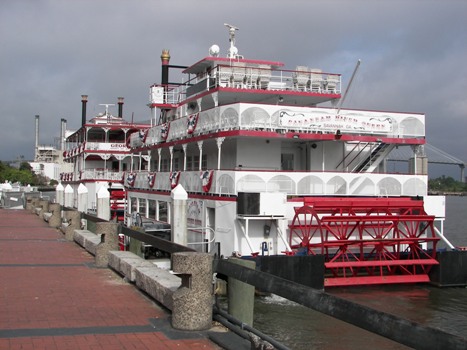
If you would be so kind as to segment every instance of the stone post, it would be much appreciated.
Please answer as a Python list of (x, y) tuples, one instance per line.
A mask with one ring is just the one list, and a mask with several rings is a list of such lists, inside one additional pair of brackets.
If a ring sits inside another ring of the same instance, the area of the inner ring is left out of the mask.
[(41, 198), (40, 197), (35, 197), (37, 198), (34, 198), (33, 202), (33, 206), (32, 210), (34, 214), (35, 212), (37, 207), (41, 206), (40, 205)]
[(95, 262), (96, 266), (101, 267), (107, 267), (109, 259), (108, 251), (114, 251), (119, 249), (118, 242), (118, 223), (110, 222), (97, 222), (96, 225), (96, 234), (101, 234), (101, 242), (97, 245), (95, 257)]
[(40, 214), (40, 216), (43, 220), (44, 219), (44, 215), (45, 213), (49, 213), (49, 200), (41, 200), (41, 204), (42, 210)]
[(52, 215), (49, 220), (49, 226), (52, 227), (56, 228), (60, 227), (61, 223), (61, 205), (57, 203), (52, 203), (50, 204), (49, 205), (49, 210), (52, 214)]
[(188, 196), (182, 185), (178, 184), (171, 192), (172, 203), (172, 207), (171, 214), (172, 212), (171, 222), (171, 226), (172, 242), (182, 245), (187, 246), (187, 226), (186, 209)]
[(32, 197), (29, 195), (27, 195), (26, 198), (26, 208), (25, 208), (26, 210), (31, 212), (32, 210), (33, 212), (33, 201), (34, 197)]
[(211, 328), (212, 324), (213, 292), (212, 277), (213, 279), (212, 262), (213, 258), (211, 254), (194, 252), (180, 252), (172, 254), (172, 270), (182, 278), (182, 284), (173, 294), (172, 325), (175, 329), (195, 331), (196, 330), (205, 330)]
[(77, 209), (82, 213), (87, 213), (88, 207), (88, 190), (85, 185), (84, 186), (81, 182), (78, 187), (77, 194)]
[(49, 204), (48, 200), (46, 200), (40, 199), (37, 206), (41, 208), (39, 212), (36, 214), (41, 218), (43, 218), (43, 214), (48, 211), (48, 204)]
[(35, 209), (38, 205), (40, 198), (35, 197), (31, 199), (30, 209), (31, 213), (35, 213)]
[(96, 194), (97, 212), (97, 217), (98, 217), (105, 220), (110, 221), (110, 194), (108, 190), (103, 186), (101, 186)]
[(74, 192), (72, 187), (68, 184), (65, 188), (64, 193), (64, 206), (68, 208), (73, 208), (74, 196)]
[(81, 214), (79, 211), (75, 210), (69, 210), (65, 211), (65, 217), (68, 223), (68, 225), (65, 229), (65, 238), (69, 241), (73, 241), (74, 231), (81, 228)]
[[(251, 285), (230, 277), (228, 277), (228, 310), (231, 315), (243, 323), (253, 327), (254, 305), (254, 299), (255, 287)], [(255, 269), (256, 265), (255, 261), (235, 258), (230, 258), (229, 261), (236, 264), (253, 269)]]

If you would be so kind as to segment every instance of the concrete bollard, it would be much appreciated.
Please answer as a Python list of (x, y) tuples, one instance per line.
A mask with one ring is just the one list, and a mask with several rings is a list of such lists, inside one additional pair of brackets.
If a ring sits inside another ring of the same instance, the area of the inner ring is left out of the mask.
[(65, 218), (68, 223), (68, 224), (67, 228), (66, 226), (64, 232), (65, 234), (65, 238), (69, 241), (73, 241), (74, 231), (81, 228), (81, 214), (79, 211), (75, 210), (68, 210), (66, 211), (65, 212)]
[[(230, 277), (228, 277), (228, 310), (231, 315), (243, 323), (253, 327), (254, 305), (255, 286), (251, 285)], [(255, 269), (256, 265), (255, 261), (235, 258), (230, 258), (229, 261), (236, 264), (253, 269)]]
[(110, 222), (97, 222), (96, 225), (96, 234), (101, 234), (101, 242), (96, 246), (95, 262), (96, 266), (101, 267), (107, 267), (109, 259), (108, 251), (114, 251), (119, 249), (118, 242), (118, 223)]
[(212, 267), (213, 256), (207, 253), (189, 252), (181, 252), (172, 254), (172, 270), (182, 278), (182, 284), (173, 294), (172, 324), (173, 328), (181, 330), (205, 330), (211, 328), (212, 324), (213, 293), (212, 278), (213, 274)]
[(38, 207), (42, 208), (38, 211), (37, 215), (41, 218), (43, 218), (43, 213), (48, 212), (49, 202), (48, 200), (44, 200), (40, 199), (38, 203)]
[(28, 211), (32, 212), (33, 210), (33, 203), (32, 205), (34, 197), (28, 196), (26, 196), (26, 208), (24, 208)]
[(40, 217), (45, 220), (44, 214), (47, 213), (49, 213), (50, 203), (48, 200), (44, 200), (42, 201), (41, 202), (42, 210), (40, 214)]
[(52, 215), (49, 219), (49, 226), (52, 227), (56, 228), (60, 227), (61, 223), (61, 205), (57, 203), (52, 203), (50, 204), (49, 205), (49, 210), (52, 214)]
[(30, 209), (31, 213), (35, 213), (36, 206), (37, 207), (38, 207), (40, 199), (36, 197), (31, 199), (31, 204)]

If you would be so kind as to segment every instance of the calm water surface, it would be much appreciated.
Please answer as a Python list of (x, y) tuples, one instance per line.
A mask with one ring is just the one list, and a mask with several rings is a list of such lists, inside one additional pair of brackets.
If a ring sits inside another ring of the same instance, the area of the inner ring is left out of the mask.
[[(271, 336), (292, 349), (383, 349), (409, 349), (407, 347), (392, 341), (286, 300), (276, 296), (256, 298), (254, 327)], [(354, 301), (381, 311), (390, 313), (467, 338), (467, 288), (460, 287), (450, 288), (439, 288), (426, 285), (399, 285), (395, 286), (382, 286), (335, 288), (326, 291), (331, 294)], [(446, 221), (444, 225), (445, 236), (456, 246), (467, 246), (467, 197), (446, 197)]]

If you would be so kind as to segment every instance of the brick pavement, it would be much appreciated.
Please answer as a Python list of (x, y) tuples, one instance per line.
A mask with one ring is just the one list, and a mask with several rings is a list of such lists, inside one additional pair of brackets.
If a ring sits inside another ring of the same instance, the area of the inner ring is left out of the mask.
[(172, 329), (168, 312), (143, 294), (133, 285), (127, 283), (110, 269), (94, 267), (94, 257), (75, 243), (66, 241), (63, 234), (59, 231), (51, 228), (34, 214), (24, 210), (12, 210), (0, 209), (0, 349), (156, 349), (220, 349), (207, 338), (206, 332), (183, 332)]

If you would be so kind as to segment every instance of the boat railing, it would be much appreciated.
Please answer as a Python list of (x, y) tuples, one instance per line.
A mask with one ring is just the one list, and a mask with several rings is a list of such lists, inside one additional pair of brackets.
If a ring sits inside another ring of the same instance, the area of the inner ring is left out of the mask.
[(192, 248), (199, 251), (203, 251), (209, 253), (211, 253), (214, 247), (215, 238), (215, 230), (211, 227), (206, 226), (204, 227), (200, 227), (188, 226), (187, 230), (189, 231), (188, 237), (193, 237), (193, 241), (187, 242), (187, 245)]
[(198, 75), (179, 85), (164, 85), (164, 103), (176, 105), (188, 97), (217, 88), (235, 88), (239, 89), (275, 91), (280, 90), (288, 91), (320, 93), (325, 94), (341, 94), (341, 75), (334, 73), (327, 73), (320, 70), (306, 67), (301, 70), (293, 70), (277, 69), (270, 66), (261, 64), (250, 66), (236, 64), (228, 65), (220, 65), (216, 66), (209, 72)]
[[(213, 177), (208, 180), (208, 187), (202, 173), (206, 171), (181, 171), (174, 177), (174, 172), (162, 171), (151, 172), (145, 170), (135, 172), (136, 176), (134, 183), (130, 184), (126, 181), (126, 185), (134, 189), (164, 191), (171, 191), (177, 184), (181, 184), (188, 193), (222, 196), (233, 196), (241, 192), (283, 192), (290, 196), (307, 196), (311, 195), (330, 196), (334, 195), (345, 196), (427, 196), (427, 175), (373, 173), (369, 174), (338, 172), (318, 172), (300, 171), (288, 172), (284, 171), (224, 170), (212, 170), (209, 175)], [(178, 179), (175, 183), (173, 179)]]
[(122, 180), (123, 174), (123, 172), (117, 170), (107, 169), (88, 169), (81, 171), (79, 175), (80, 179), (81, 180), (90, 180), (88, 179), (97, 180), (108, 180), (117, 181)]
[(122, 141), (118, 140), (120, 141), (108, 142), (87, 142), (85, 145), (85, 149), (88, 151), (127, 151), (129, 150), (125, 142), (126, 141)]
[[(262, 130), (282, 133), (286, 132), (309, 133), (335, 133), (337, 128), (343, 134), (398, 138), (418, 138), (425, 137), (424, 116), (404, 113), (392, 113), (370, 111), (352, 112), (346, 114), (336, 115), (335, 110), (321, 108), (306, 110), (299, 108), (270, 105), (259, 106), (255, 104), (245, 103), (236, 103), (181, 117), (172, 121), (149, 128), (144, 140), (136, 133), (130, 135), (130, 147), (150, 146), (164, 142), (179, 140), (184, 138), (221, 131), (242, 130)], [(189, 121), (196, 117), (196, 122), (190, 130)]]

